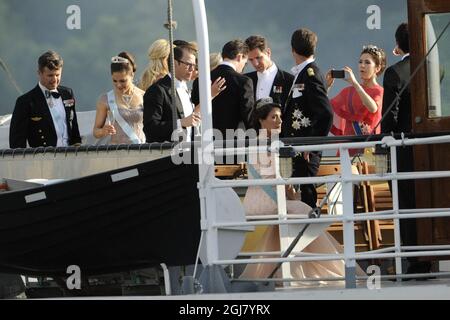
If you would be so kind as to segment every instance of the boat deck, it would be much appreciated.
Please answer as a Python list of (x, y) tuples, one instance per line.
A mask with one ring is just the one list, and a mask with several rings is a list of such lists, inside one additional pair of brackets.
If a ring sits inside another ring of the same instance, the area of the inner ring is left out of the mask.
[(415, 280), (398, 282), (388, 281), (382, 281), (379, 289), (368, 289), (365, 282), (360, 282), (355, 289), (345, 289), (342, 285), (338, 286), (321, 286), (323, 287), (312, 286), (284, 288), (279, 288), (271, 292), (259, 292), (212, 294), (178, 295), (166, 296), (141, 296), (101, 297), (90, 297), (72, 298), (70, 299), (94, 300), (167, 300), (230, 300), (234, 301), (243, 300), (346, 300), (446, 300), (450, 299), (450, 278), (441, 278), (422, 281)]

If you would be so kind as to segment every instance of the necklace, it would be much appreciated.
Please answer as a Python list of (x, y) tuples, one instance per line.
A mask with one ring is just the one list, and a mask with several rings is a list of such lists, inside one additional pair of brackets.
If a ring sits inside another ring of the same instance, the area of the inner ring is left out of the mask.
[(134, 85), (133, 87), (130, 94), (124, 94), (122, 95), (122, 99), (126, 105), (129, 109), (131, 108), (130, 105), (132, 99), (134, 95)]

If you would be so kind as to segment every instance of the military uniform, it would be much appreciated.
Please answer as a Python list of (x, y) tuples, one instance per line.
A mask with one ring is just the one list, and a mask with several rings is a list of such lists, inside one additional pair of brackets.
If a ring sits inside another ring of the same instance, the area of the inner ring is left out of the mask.
[[(10, 142), (10, 148), (25, 148), (27, 145), (27, 140), (30, 147), (45, 147), (57, 145), (57, 134), (51, 113), (45, 97), (38, 84), (34, 89), (23, 95), (17, 99), (11, 120), (9, 140)], [(75, 109), (75, 102), (72, 89), (60, 86), (56, 89), (60, 94), (61, 99), (64, 106), (68, 140), (68, 145), (80, 144), (81, 140), (77, 120)]]
[[(318, 67), (314, 62), (310, 62), (301, 70), (295, 70), (298, 66), (293, 68), (294, 73), (299, 72), (297, 77), (290, 91), (283, 116), (282, 130), (283, 136), (287, 138), (300, 137), (327, 136), (331, 127), (333, 116), (332, 111), (328, 97), (324, 79)], [(293, 177), (311, 177), (317, 175), (321, 157), (321, 152), (310, 152), (310, 161), (308, 162), (301, 156), (297, 156), (294, 160), (294, 166)], [(301, 185), (302, 197), (302, 201), (313, 207), (316, 207), (317, 195), (314, 185)]]

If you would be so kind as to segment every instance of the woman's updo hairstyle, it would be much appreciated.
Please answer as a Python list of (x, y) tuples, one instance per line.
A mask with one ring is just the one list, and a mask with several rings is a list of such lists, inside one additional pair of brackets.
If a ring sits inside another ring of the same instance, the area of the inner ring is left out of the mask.
[(111, 58), (111, 74), (115, 72), (120, 72), (125, 71), (128, 73), (135, 73), (137, 69), (136, 66), (135, 60), (133, 55), (125, 51), (124, 52), (120, 52), (118, 55)]

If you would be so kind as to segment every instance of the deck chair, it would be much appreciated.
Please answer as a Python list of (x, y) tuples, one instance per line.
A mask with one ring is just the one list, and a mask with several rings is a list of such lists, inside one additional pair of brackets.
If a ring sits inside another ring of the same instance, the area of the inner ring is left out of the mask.
[[(370, 223), (369, 221), (363, 221), (359, 222), (355, 222), (355, 240), (357, 249), (366, 250), (364, 249), (372, 250), (372, 235)], [(340, 186), (337, 186), (333, 191), (327, 204), (322, 209), (322, 214), (342, 214), (342, 194), (340, 191)], [(360, 213), (369, 212), (369, 207), (367, 201), (367, 196), (365, 193), (365, 188), (361, 185), (354, 185), (354, 213)], [(322, 176), (340, 174), (341, 170), (341, 166), (338, 164), (321, 164), (318, 172), (318, 176)], [(327, 230), (342, 244), (343, 242), (343, 226), (342, 221), (331, 225)], [(318, 187), (318, 203), (322, 200), (326, 193), (327, 188), (330, 188), (333, 184)], [(356, 165), (352, 165), (352, 172), (355, 174), (360, 174), (361, 172)]]
[[(388, 182), (374, 183), (367, 181), (363, 183), (364, 187), (364, 191), (368, 207), (368, 212), (373, 212), (385, 210), (392, 210), (393, 207), (392, 202), (392, 196)], [(392, 235), (394, 227), (393, 220), (371, 220), (372, 244), (373, 250), (384, 246), (393, 244), (388, 242), (388, 239), (383, 239), (383, 235), (387, 238), (393, 239)], [(362, 174), (375, 174), (375, 165), (370, 165), (366, 162), (358, 164)]]

